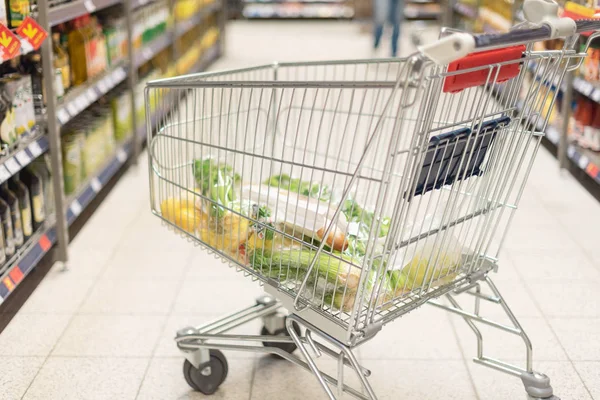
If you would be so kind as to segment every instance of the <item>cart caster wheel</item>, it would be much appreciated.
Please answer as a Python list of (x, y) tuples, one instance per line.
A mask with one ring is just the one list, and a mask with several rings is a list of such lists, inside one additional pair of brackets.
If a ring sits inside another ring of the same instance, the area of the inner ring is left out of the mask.
[[(273, 347), (278, 348), (290, 354), (294, 352), (297, 348), (296, 344), (292, 343), (263, 342), (264, 347)], [(261, 335), (287, 336), (289, 336), (286, 327), (278, 329), (274, 332), (269, 332), (266, 326), (263, 326), (261, 330)], [(299, 335), (302, 334), (299, 325), (294, 321), (292, 325), (295, 332)], [(272, 354), (276, 357), (281, 358), (278, 354)]]
[(186, 359), (183, 366), (183, 372), (186, 381), (191, 388), (206, 395), (210, 395), (215, 393), (219, 386), (223, 383), (227, 376), (228, 372), (228, 363), (223, 353), (220, 350), (210, 349), (210, 361), (203, 364), (197, 369)]

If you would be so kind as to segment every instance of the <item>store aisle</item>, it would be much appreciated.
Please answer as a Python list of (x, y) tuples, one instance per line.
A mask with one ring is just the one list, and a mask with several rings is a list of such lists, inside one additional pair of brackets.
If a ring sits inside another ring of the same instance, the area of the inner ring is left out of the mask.
[[(205, 397), (191, 391), (182, 376), (182, 361), (172, 339), (177, 329), (204, 321), (249, 304), (261, 292), (258, 286), (162, 227), (149, 210), (146, 160), (144, 155), (138, 167), (130, 169), (73, 242), (69, 270), (63, 271), (56, 265), (0, 336), (0, 399), (60, 400), (81, 399), (141, 400), (200, 399)], [(506, 247), (498, 275), (493, 277), (533, 340), (536, 368), (551, 376), (557, 395), (570, 400), (600, 399), (600, 294), (600, 255), (597, 249), (597, 234), (600, 223), (600, 205), (568, 174), (560, 174), (553, 156), (541, 149)], [(462, 320), (425, 306), (390, 325), (358, 352), (365, 366), (373, 371), (372, 382), (381, 399), (454, 399), (511, 400), (525, 397), (519, 380), (475, 365), (470, 361), (476, 350), (474, 337)], [(227, 54), (214, 68), (236, 67), (275, 60), (368, 57), (371, 37), (359, 34), (359, 26), (346, 23), (258, 23), (240, 22), (229, 25)], [(283, 361), (241, 353), (228, 353), (230, 367), (228, 379), (212, 398), (234, 400), (278, 400), (323, 398), (313, 376)], [(511, 337), (490, 331), (486, 348), (490, 355), (514, 361), (523, 360), (523, 345)], [(249, 333), (259, 332), (259, 323), (248, 325)], [(402, 52), (411, 51), (410, 42), (403, 40)]]

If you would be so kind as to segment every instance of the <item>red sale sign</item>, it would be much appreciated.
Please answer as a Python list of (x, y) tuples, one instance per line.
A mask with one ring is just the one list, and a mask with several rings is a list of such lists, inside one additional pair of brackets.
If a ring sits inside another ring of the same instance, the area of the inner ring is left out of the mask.
[(15, 57), (19, 52), (21, 45), (19, 38), (9, 29), (5, 25), (0, 24), (0, 48), (1, 56), (2, 60), (7, 60)]
[(34, 49), (39, 49), (44, 40), (47, 38), (48, 34), (35, 20), (28, 16), (21, 24), (16, 31), (19, 35), (29, 42)]

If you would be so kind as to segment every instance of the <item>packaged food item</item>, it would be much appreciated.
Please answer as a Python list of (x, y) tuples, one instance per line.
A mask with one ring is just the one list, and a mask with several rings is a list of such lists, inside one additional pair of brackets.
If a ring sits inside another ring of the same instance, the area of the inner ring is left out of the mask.
[(8, 205), (10, 209), (14, 239), (15, 248), (19, 248), (23, 245), (24, 241), (23, 227), (21, 217), (21, 211), (18, 199), (14, 192), (11, 191), (8, 186), (8, 182), (4, 182), (0, 187), (0, 196)]
[(124, 87), (120, 87), (118, 93), (111, 101), (114, 130), (114, 136), (117, 142), (121, 142), (132, 135), (132, 116), (131, 97), (128, 91)]
[(80, 186), (83, 180), (84, 172), (83, 170), (82, 149), (85, 138), (85, 132), (74, 128), (70, 132), (63, 136), (63, 144), (62, 148), (63, 154), (64, 190), (67, 195), (75, 192)]
[(0, 222), (0, 265), (4, 264), (5, 263), (7, 258), (6, 255), (6, 241), (4, 235), (2, 224)]
[(30, 195), (29, 190), (25, 184), (20, 179), (19, 175), (16, 174), (9, 183), (9, 187), (17, 196), (20, 209), (24, 240), (26, 243), (33, 233), (33, 220), (32, 216)]
[(11, 210), (8, 204), (0, 197), (0, 218), (4, 234), (5, 242), (5, 253), (7, 258), (12, 257), (15, 253), (15, 243), (13, 229), (12, 221)]
[(10, 28), (18, 28), (26, 17), (30, 15), (30, 4), (29, 0), (8, 0), (9, 9), (10, 13)]

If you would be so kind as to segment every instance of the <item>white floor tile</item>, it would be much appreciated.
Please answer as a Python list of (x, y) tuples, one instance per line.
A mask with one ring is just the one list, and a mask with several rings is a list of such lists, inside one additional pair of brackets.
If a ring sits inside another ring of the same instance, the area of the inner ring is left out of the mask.
[(142, 380), (144, 372), (149, 360), (142, 358), (127, 359), (123, 358), (87, 358), (49, 357), (23, 399), (28, 400), (70, 399), (75, 400), (131, 400), (135, 399), (137, 391)]
[(170, 311), (179, 286), (179, 282), (164, 280), (138, 280), (124, 278), (120, 280), (102, 279), (98, 281), (79, 310), (79, 314), (144, 315), (168, 315)]
[(567, 285), (563, 282), (554, 282), (552, 283), (529, 283), (529, 287), (534, 298), (535, 298), (544, 314), (549, 317), (591, 317), (596, 318), (600, 317), (600, 297), (598, 293), (598, 283), (588, 282), (573, 282)]
[(108, 357), (150, 357), (157, 342), (166, 317), (146, 316), (115, 316), (79, 315), (74, 318), (61, 338), (51, 355), (83, 357), (87, 356)]
[(0, 335), (0, 346), (3, 356), (40, 356), (45, 357), (50, 353), (58, 340), (65, 330), (71, 318), (70, 315), (31, 314), (17, 313)]
[(108, 263), (102, 275), (102, 279), (159, 279), (165, 282), (165, 286), (174, 284), (170, 281), (176, 282), (180, 280), (186, 270), (189, 266), (192, 249), (185, 251), (171, 251), (167, 249), (161, 249), (160, 247), (153, 251), (141, 251), (124, 248), (118, 249)]
[(588, 362), (573, 362), (576, 370), (594, 399), (600, 399), (600, 361), (592, 361)]
[(600, 360), (600, 346), (598, 346), (598, 339), (600, 336), (600, 318), (552, 318), (549, 321), (559, 340), (565, 349), (571, 360), (576, 361), (593, 361)]
[(56, 314), (72, 314), (79, 308), (94, 283), (94, 279), (71, 279), (71, 275), (69, 271), (64, 271), (54, 270), (49, 273), (35, 290), (20, 310), (19, 313)]
[[(251, 278), (245, 278), (241, 276), (232, 276), (233, 279), (217, 281), (211, 280), (186, 280), (183, 284), (177, 296), (173, 310), (173, 314), (177, 314), (181, 315), (227, 313), (234, 312), (240, 309), (254, 304), (256, 298), (264, 292), (257, 282), (252, 282)], [(224, 265), (221, 265), (222, 268), (228, 268)]]
[(563, 284), (567, 281), (577, 281), (577, 280), (589, 282), (600, 281), (600, 269), (595, 268), (588, 258), (583, 252), (563, 251), (558, 250), (542, 251), (536, 251), (531, 250), (527, 251), (512, 251), (509, 256), (518, 270), (518, 273), (525, 279), (530, 282), (542, 282), (553, 281)]
[(44, 361), (45, 357), (16, 357), (3, 355), (0, 364), (0, 389), (0, 400), (12, 400), (21, 398), (31, 383), (38, 372)]
[(412, 359), (419, 360), (462, 360), (462, 355), (447, 314), (442, 310), (426, 305), (388, 324), (370, 341), (360, 346), (362, 360), (408, 360)]
[[(205, 399), (208, 397), (193, 390), (186, 382), (182, 371), (183, 359), (163, 358), (153, 358), (140, 389), (137, 400), (153, 400), (176, 399), (182, 400)], [(214, 394), (210, 396), (210, 399), (245, 400), (249, 400), (250, 396), (253, 372), (255, 360), (250, 359), (246, 360), (228, 360), (229, 370), (225, 380)]]
[(450, 399), (463, 400), (471, 400), (477, 398), (473, 388), (466, 368), (463, 361), (446, 361), (442, 362), (428, 361), (410, 361), (395, 360), (391, 361), (370, 361), (363, 366), (372, 370), (372, 374), (370, 380), (375, 391), (380, 399), (395, 400), (400, 398), (426, 400)]

